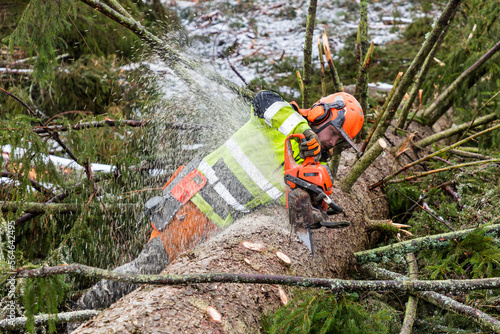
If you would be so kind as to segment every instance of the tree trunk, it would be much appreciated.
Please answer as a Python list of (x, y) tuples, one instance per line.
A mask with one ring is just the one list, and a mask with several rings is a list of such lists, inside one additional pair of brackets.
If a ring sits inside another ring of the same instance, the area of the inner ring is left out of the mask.
[[(337, 186), (332, 198), (345, 209), (344, 213), (330, 218), (334, 220), (350, 220), (351, 226), (338, 230), (322, 228), (313, 231), (314, 257), (295, 235), (290, 233), (287, 214), (284, 208), (275, 206), (263, 208), (240, 219), (218, 235), (193, 250), (182, 255), (166, 268), (164, 273), (179, 274), (216, 272), (294, 275), (312, 277), (329, 277), (346, 278), (354, 263), (354, 252), (365, 249), (370, 242), (365, 229), (365, 216), (374, 219), (386, 218), (388, 214), (387, 204), (379, 192), (368, 192), (368, 185), (374, 181), (380, 173), (387, 173), (388, 162), (378, 159), (362, 176), (353, 187), (352, 195), (344, 194)], [(194, 284), (187, 286), (143, 286), (123, 298), (92, 320), (78, 328), (74, 333), (107, 333), (113, 331), (128, 333), (136, 332), (145, 333), (174, 332), (205, 333), (209, 332), (252, 333), (259, 332), (261, 315), (272, 311), (280, 305), (280, 289), (291, 299), (292, 289), (288, 287), (280, 288), (276, 285), (252, 284), (215, 284)], [(344, 152), (339, 173), (345, 175), (345, 166), (354, 164), (355, 154)], [(264, 251), (255, 251), (244, 247), (242, 241), (264, 244)], [(275, 254), (278, 250), (288, 255), (292, 261), (289, 265), (281, 262)], [(218, 321), (218, 312), (222, 317)]]

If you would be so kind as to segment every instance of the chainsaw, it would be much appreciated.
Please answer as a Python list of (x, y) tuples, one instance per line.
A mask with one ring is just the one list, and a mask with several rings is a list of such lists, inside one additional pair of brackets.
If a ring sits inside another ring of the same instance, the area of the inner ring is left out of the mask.
[(301, 241), (306, 245), (314, 256), (311, 234), (311, 229), (315, 229), (323, 227), (332, 228), (342, 228), (350, 225), (349, 221), (330, 221), (328, 214), (338, 214), (344, 212), (343, 208), (333, 202), (329, 196), (333, 193), (333, 185), (332, 180), (327, 168), (319, 162), (315, 162), (313, 157), (306, 157), (301, 165), (297, 164), (294, 158), (291, 142), (292, 138), (299, 140), (305, 140), (304, 134), (292, 134), (286, 138), (285, 143), (284, 179), (286, 186), (286, 206), (288, 210), (290, 223), (293, 230)]

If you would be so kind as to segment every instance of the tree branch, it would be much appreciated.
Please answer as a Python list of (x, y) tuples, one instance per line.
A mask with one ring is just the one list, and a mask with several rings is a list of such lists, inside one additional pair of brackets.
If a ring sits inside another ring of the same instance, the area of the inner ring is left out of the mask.
[[(459, 231), (440, 234), (417, 238), (369, 250), (361, 251), (354, 254), (358, 264), (363, 264), (371, 262), (376, 262), (385, 261), (395, 257), (399, 257), (409, 253), (417, 252), (423, 249), (436, 249), (445, 248), (450, 246), (450, 241), (458, 241), (462, 240), (476, 229), (468, 229)], [(487, 235), (496, 235), (500, 234), (500, 224), (493, 224), (495, 225), (484, 226), (482, 227), (485, 231)]]
[[(42, 314), (34, 316), (35, 326), (46, 325), (51, 317), (57, 323), (61, 323), (76, 322), (85, 321), (94, 317), (98, 315), (101, 311), (93, 310), (80, 310), (82, 311), (66, 312), (55, 314)], [(11, 319), (5, 319), (0, 321), (0, 328), (7, 330), (22, 329), (26, 328), (27, 317), (19, 317)], [(55, 319), (55, 315), (57, 318)]]
[[(190, 75), (185, 71), (184, 67), (193, 70), (199, 69), (200, 65), (195, 62), (189, 61), (188, 57), (182, 57), (179, 52), (168, 45), (167, 43), (151, 33), (136, 20), (125, 16), (118, 11), (110, 7), (99, 0), (79, 0), (112, 19), (130, 30), (151, 47), (166, 63), (173, 70), (175, 74), (197, 93), (201, 94), (202, 91), (196, 81), (192, 79)], [(228, 88), (247, 100), (253, 100), (254, 93), (238, 86), (214, 72), (204, 68), (203, 72), (205, 76)]]
[[(490, 123), (498, 119), (500, 117), (494, 113), (481, 117), (471, 122), (464, 123), (434, 134), (427, 137), (415, 143), (415, 147), (421, 148), (426, 147), (440, 140), (448, 138), (456, 134), (462, 133), (471, 128)], [(394, 150), (396, 151), (400, 148), (398, 147)]]
[[(0, 201), (1, 210), (5, 212), (10, 211), (16, 211), (21, 209), (25, 212), (39, 214), (47, 212), (58, 213), (66, 213), (79, 211), (82, 205), (75, 203), (46, 203), (26, 202), (22, 203), (9, 201)], [(126, 204), (108, 204), (104, 206), (108, 210), (115, 212), (119, 210), (124, 210), (129, 209), (134, 207), (136, 205)]]
[(500, 278), (496, 278), (461, 280), (433, 280), (427, 281), (409, 280), (401, 281), (396, 280), (388, 281), (365, 281), (303, 277), (280, 275), (246, 274), (222, 273), (211, 273), (178, 275), (174, 274), (158, 275), (127, 274), (110, 271), (78, 264), (72, 264), (63, 266), (45, 267), (37, 269), (20, 269), (15, 272), (4, 272), (3, 274), (15, 278), (31, 278), (36, 277), (40, 278), (58, 275), (73, 275), (117, 281), (125, 283), (155, 285), (176, 285), (222, 283), (272, 284), (277, 284), (291, 286), (324, 288), (336, 292), (375, 291), (412, 292), (419, 291), (468, 291), (500, 288)]
[[(415, 82), (411, 88), (408, 99), (406, 101), (401, 111), (401, 116), (395, 128), (395, 134), (398, 128), (403, 129), (405, 125), (409, 112), (414, 101), (425, 79), (435, 54), (439, 48), (450, 26), (451, 25), (446, 25), (438, 39), (427, 56), (419, 72)], [(451, 18), (454, 18), (458, 9), (458, 5), (454, 11), (451, 15)]]
[(442, 112), (436, 113), (437, 108), (441, 103), (449, 98), (457, 91), (457, 87), (479, 68), (482, 65), (494, 55), (500, 48), (500, 40), (495, 45), (471, 66), (465, 71), (449, 86), (443, 92), (439, 97), (435, 99), (433, 103), (427, 108), (423, 114), (423, 117), (428, 119), (427, 124), (430, 125), (434, 124), (443, 114)]
[(326, 58), (333, 84), (334, 88), (334, 92), (339, 92), (343, 90), (343, 86), (340, 80), (338, 73), (334, 65), (333, 60), (331, 54), (328, 38), (325, 31), (322, 36), (323, 47), (324, 53)]
[(372, 58), (374, 47), (374, 43), (372, 42), (367, 52), (362, 66), (360, 72), (357, 82), (355, 91), (354, 96), (359, 99), (362, 109), (365, 114), (368, 112), (368, 71)]
[(471, 152), (464, 151), (456, 149), (452, 149), (448, 151), (449, 153), (454, 154), (461, 157), (477, 159), (485, 160), (494, 159), (490, 156), (488, 156)]
[(7, 95), (13, 98), (19, 102), (23, 107), (27, 109), (31, 116), (36, 117), (36, 113), (23, 101), (20, 98), (6, 90), (1, 87), (0, 86), (0, 90), (6, 94)]
[[(500, 321), (479, 310), (469, 306), (465, 305), (454, 300), (453, 299), (432, 291), (427, 291), (421, 292), (414, 293), (417, 297), (423, 299), (444, 309), (464, 316), (485, 328), (491, 330), (496, 333), (500, 333)], [(404, 280), (408, 281), (409, 277), (380, 268), (373, 264), (361, 266), (361, 269), (376, 278), (391, 279)]]
[(351, 192), (352, 187), (357, 180), (364, 172), (373, 162), (387, 146), (387, 145), (383, 139), (379, 139), (376, 144), (372, 145), (354, 165), (350, 170), (346, 176), (341, 180), (341, 184), (340, 186), (343, 191), (347, 193)]
[(303, 55), (303, 77), (304, 89), (302, 103), (302, 108), (308, 108), (310, 104), (311, 77), (312, 75), (312, 40), (314, 31), (316, 16), (317, 0), (310, 0), (307, 17), (305, 39)]
[(409, 86), (414, 82), (414, 78), (418, 70), (442, 33), (443, 29), (448, 25), (453, 18), (453, 15), (456, 9), (462, 0), (450, 0), (425, 41), (402, 78), (402, 80), (395, 92), (393, 98), (389, 103), (383, 118), (380, 123), (372, 138), (372, 142), (368, 144), (368, 147), (372, 146), (374, 142), (383, 136), (401, 102)]
[[(412, 332), (413, 324), (416, 318), (416, 314), (418, 305), (418, 298), (412, 295), (409, 295), (405, 315), (405, 317), (399, 334), (411, 334)], [(406, 256), (406, 260), (408, 265), (408, 270), (410, 279), (417, 280), (418, 278), (418, 267), (414, 253), (410, 253)]]
[(140, 120), (105, 120), (103, 121), (96, 121), (80, 123), (70, 126), (60, 125), (46, 126), (42, 126), (34, 127), (33, 131), (38, 134), (48, 133), (50, 131), (67, 131), (70, 129), (75, 130), (79, 130), (93, 128), (98, 128), (106, 126), (122, 126), (141, 127), (150, 123)]
[(500, 159), (492, 159), (488, 160), (483, 160), (460, 164), (434, 170), (419, 173), (415, 173), (414, 175), (408, 177), (390, 180), (384, 183), (387, 184), (391, 184), (405, 182), (417, 179), (418, 178), (436, 173), (460, 168), (484, 164), (495, 163), (500, 163)]
[(456, 143), (444, 148), (437, 151), (424, 157), (404, 166), (397, 171), (385, 177), (378, 182), (370, 186), (371, 190), (386, 183), (402, 172), (433, 157), (439, 155), (464, 143), (470, 140), (492, 131), (500, 128), (500, 124), (492, 127), (475, 134), (457, 142)]

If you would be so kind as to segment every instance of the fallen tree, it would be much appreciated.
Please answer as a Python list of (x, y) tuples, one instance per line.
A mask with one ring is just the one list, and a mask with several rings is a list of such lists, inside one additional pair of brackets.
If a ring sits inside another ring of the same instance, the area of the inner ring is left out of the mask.
[[(344, 194), (337, 187), (332, 198), (345, 209), (345, 213), (331, 218), (351, 221), (349, 228), (338, 230), (319, 229), (313, 231), (313, 241), (316, 251), (315, 257), (289, 230), (287, 214), (282, 207), (265, 208), (244, 217), (219, 234), (193, 250), (182, 255), (166, 268), (163, 274), (231, 273), (336, 278), (346, 278), (354, 262), (354, 252), (366, 248), (370, 241), (365, 230), (367, 224), (365, 216), (375, 219), (386, 218), (388, 213), (385, 199), (379, 191), (368, 192), (368, 184), (380, 173), (387, 172), (387, 162), (379, 158), (353, 187), (352, 195)], [(121, 299), (92, 320), (81, 326), (75, 333), (104, 333), (114, 330), (127, 333), (138, 332), (233, 332), (246, 333), (259, 331), (261, 314), (270, 312), (282, 303), (277, 285), (261, 284), (214, 284), (191, 284), (187, 286), (144, 286)], [(346, 165), (354, 163), (355, 154), (343, 154), (339, 176), (343, 176), (347, 170)], [(263, 248), (260, 252), (243, 247), (242, 241), (262, 244)], [(276, 250), (285, 253), (291, 260), (290, 264), (282, 263), (275, 254)], [(222, 315), (221, 321), (214, 321), (210, 315), (212, 308)], [(292, 290), (284, 286), (285, 294), (290, 295)]]
[[(360, 161), (351, 153), (344, 154), (340, 163), (339, 177), (333, 197), (346, 210), (342, 217), (331, 217), (351, 221), (351, 227), (341, 230), (328, 230), (324, 228), (312, 232), (317, 255), (313, 258), (305, 246), (288, 230), (286, 214), (282, 208), (265, 208), (236, 222), (231, 227), (192, 251), (186, 253), (166, 268), (164, 274), (207, 274), (216, 272), (261, 275), (276, 275), (343, 278), (347, 277), (355, 262), (355, 255), (369, 246), (371, 241), (366, 230), (371, 220), (387, 218), (388, 212), (386, 201), (380, 189), (370, 190), (369, 186), (382, 176), (390, 174), (394, 159), (389, 149), (384, 157), (380, 153), (388, 146), (381, 138), (386, 129), (374, 137), (375, 143)], [(257, 332), (260, 328), (260, 315), (273, 310), (287, 299), (282, 296), (293, 293), (289, 288), (285, 291), (275, 285), (263, 284), (251, 285), (209, 283), (204, 285), (193, 282), (186, 286), (144, 286), (124, 298), (90, 322), (79, 328), (77, 332), (169, 332)], [(139, 36), (166, 56), (171, 52), (170, 47), (161, 47), (159, 42), (139, 25), (113, 0), (102, 1), (81, 0), (97, 9), (102, 11), (122, 24), (130, 26)], [(170, 64), (191, 89), (200, 89), (189, 80), (189, 76), (184, 77), (184, 67), (192, 69), (193, 65), (178, 58), (174, 52)], [(404, 94), (404, 89), (399, 89), (396, 97), (386, 109), (390, 113), (381, 125), (387, 128)], [(408, 87), (420, 64), (414, 62), (404, 79), (404, 86)], [(275, 256), (275, 251), (280, 251), (291, 257), (291, 263), (284, 263)], [(441, 29), (447, 24), (454, 9), (447, 7), (447, 16), (440, 20)], [(242, 240), (263, 245), (258, 250), (245, 247)], [(433, 40), (443, 34), (436, 30), (432, 35)], [(460, 1), (449, 1), (456, 9)], [(427, 54), (422, 51), (419, 58), (422, 62)], [(44, 131), (55, 131), (51, 128), (40, 127)], [(433, 47), (430, 41), (426, 46), (427, 50)], [(396, 147), (400, 143), (390, 143)], [(59, 131), (69, 129), (60, 127)], [(249, 98), (250, 94), (242, 94)], [(266, 283), (280, 283), (275, 281)]]

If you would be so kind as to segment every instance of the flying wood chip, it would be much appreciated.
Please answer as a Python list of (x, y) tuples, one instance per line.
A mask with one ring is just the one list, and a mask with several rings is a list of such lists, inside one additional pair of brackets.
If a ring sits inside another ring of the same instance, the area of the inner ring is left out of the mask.
[(210, 317), (211, 317), (212, 321), (219, 323), (221, 323), (222, 317), (222, 315), (214, 308), (210, 306), (207, 306), (207, 312)]
[(242, 243), (243, 247), (247, 248), (248, 249), (261, 252), (265, 250), (265, 248), (263, 244), (259, 243), (253, 243), (245, 241), (243, 242)]
[(282, 261), (287, 264), (291, 264), (291, 260), (290, 259), (287, 255), (280, 251), (276, 251), (276, 253), (275, 253), (278, 258)]

